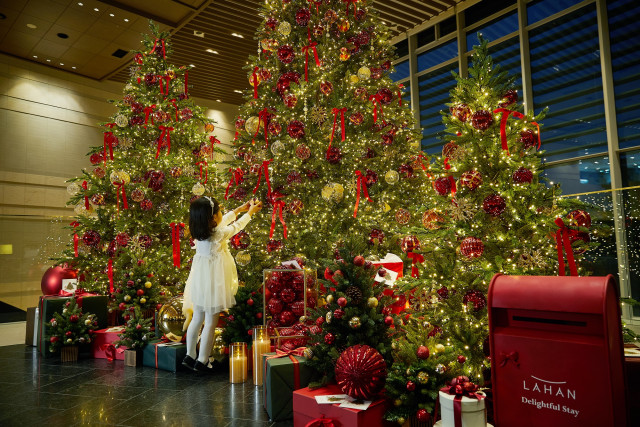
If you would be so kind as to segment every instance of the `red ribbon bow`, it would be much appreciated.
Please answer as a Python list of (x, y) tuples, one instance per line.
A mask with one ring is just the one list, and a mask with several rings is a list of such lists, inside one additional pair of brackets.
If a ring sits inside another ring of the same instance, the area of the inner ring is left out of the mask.
[(373, 116), (374, 121), (372, 122), (377, 123), (378, 115), (378, 108), (380, 112), (381, 117), (383, 113), (382, 109), (382, 105), (380, 102), (380, 97), (377, 93), (375, 94), (370, 96), (369, 99), (373, 104), (374, 105)]
[[(113, 160), (113, 142), (114, 136), (112, 130), (104, 132), (103, 143), (103, 150), (104, 163), (106, 167), (107, 157), (107, 145), (109, 149), (109, 156), (110, 160)], [(115, 123), (107, 123), (103, 125), (112, 129), (117, 124)]]
[(209, 139), (211, 143), (212, 154), (214, 149), (215, 144), (221, 144), (221, 141), (216, 138), (216, 137), (212, 135), (213, 136), (209, 136)]
[(256, 193), (259, 187), (261, 180), (262, 175), (264, 174), (268, 190), (267, 196), (270, 196), (272, 191), (271, 189), (271, 185), (269, 177), (269, 164), (274, 160), (272, 159), (263, 161), (259, 169), (258, 174), (258, 178), (256, 186), (253, 191), (254, 195)]
[(412, 260), (412, 267), (411, 276), (415, 278), (419, 278), (420, 277), (418, 268), (417, 268), (416, 264), (419, 263), (423, 263), (424, 259), (423, 255), (416, 253), (412, 252), (408, 252), (407, 257)]
[(139, 53), (134, 56), (134, 60), (138, 65), (142, 65), (143, 63), (143, 55)]
[(116, 186), (116, 192), (117, 210), (119, 213), (119, 208), (120, 204), (119, 202), (120, 198), (119, 196), (121, 192), (123, 203), (123, 208), (125, 209), (129, 209), (128, 204), (126, 196), (125, 188), (125, 184), (124, 180), (119, 182), (114, 182), (113, 185)]
[(463, 396), (468, 398), (480, 400), (484, 398), (484, 396), (476, 393), (478, 389), (477, 385), (471, 383), (471, 389), (466, 389), (462, 387), (462, 383), (468, 383), (468, 377), (460, 376), (451, 381), (451, 386), (444, 387), (439, 390), (450, 395), (455, 395), (453, 403), (454, 409), (454, 423), (455, 427), (462, 427), (461, 405)]
[(334, 121), (330, 141), (329, 148), (331, 148), (331, 145), (334, 138), (335, 128), (336, 128), (337, 120), (338, 113), (340, 113), (341, 119), (341, 141), (344, 142), (345, 140), (345, 124), (344, 115), (347, 110), (347, 106), (342, 108), (332, 108), (332, 112), (334, 115)]
[(163, 58), (166, 58), (166, 48), (164, 39), (155, 39), (153, 48), (152, 49), (149, 53), (150, 54), (154, 53), (157, 47), (158, 41), (160, 41), (162, 50)]
[(170, 103), (174, 106), (176, 111), (175, 116), (175, 121), (178, 122), (179, 120), (178, 114), (179, 110), (177, 103), (177, 101), (174, 97), (174, 99), (170, 99), (169, 102)]
[(404, 87), (404, 85), (399, 83), (397, 93), (398, 99), (398, 103), (401, 108), (402, 105), (402, 92), (401, 92)]
[(364, 176), (360, 170), (355, 170), (355, 174), (357, 178), (356, 189), (357, 189), (356, 200), (353, 217), (356, 218), (361, 195), (361, 189), (367, 201), (372, 202), (374, 201), (369, 197), (366, 181), (366, 176)]
[(113, 279), (113, 260), (111, 257), (108, 262), (107, 271), (107, 273), (109, 281), (109, 289), (111, 294), (113, 294), (114, 290)]
[(518, 363), (519, 356), (518, 352), (514, 351), (507, 353), (501, 352), (500, 357), (499, 355), (498, 362), (499, 366), (504, 367), (510, 360), (514, 363), (516, 367), (519, 367), (519, 361)]
[(224, 198), (227, 200), (229, 191), (232, 185), (239, 185), (244, 179), (244, 171), (239, 167), (236, 169), (230, 168), (228, 172), (232, 175), (231, 176), (229, 183), (226, 189)]
[(333, 277), (335, 273), (331, 271), (332, 270), (328, 267), (327, 267), (324, 272), (324, 276), (325, 280), (327, 280), (331, 282), (335, 285), (339, 284), (338, 283)]
[(87, 195), (88, 187), (88, 183), (86, 180), (82, 182), (81, 186), (85, 191), (82, 193), (84, 194), (85, 208), (87, 211), (90, 210), (89, 200)]
[(316, 66), (321, 66), (319, 59), (316, 47), (318, 43), (316, 42), (312, 42), (311, 39), (310, 29), (308, 29), (308, 38), (309, 44), (302, 47), (302, 50), (305, 54), (305, 81), (309, 82), (308, 80), (309, 49), (313, 50)]
[[(166, 75), (164, 76), (159, 76), (159, 79), (160, 93), (167, 95), (169, 94), (169, 85), (171, 78), (171, 77)], [(165, 81), (166, 79), (166, 83), (164, 85), (164, 89), (163, 86), (163, 81)]]
[(203, 170), (203, 165), (205, 166), (204, 171), (205, 175), (203, 184), (206, 184), (208, 179), (208, 164), (206, 160), (196, 162), (196, 166), (199, 166), (199, 179), (202, 180)]
[(180, 229), (184, 228), (185, 224), (181, 222), (179, 223), (173, 221), (170, 225), (172, 232), (172, 236), (173, 258), (173, 265), (179, 269), (180, 269), (181, 265), (180, 248)]
[(260, 68), (256, 66), (252, 72), (251, 83), (253, 87), (254, 91), (254, 99), (258, 99), (258, 83), (259, 85), (257, 72)]
[(336, 427), (332, 419), (324, 418), (324, 416), (319, 417), (321, 418), (317, 418), (312, 420), (304, 426), (307, 427)]
[[(145, 129), (148, 122), (150, 114), (154, 111), (153, 110), (156, 106), (154, 103), (153, 105), (145, 107), (144, 109), (145, 115)], [(152, 115), (151, 117), (151, 122), (153, 126), (154, 124), (154, 119)]]
[(559, 267), (559, 276), (566, 276), (563, 252), (563, 245), (567, 255), (567, 260), (571, 276), (578, 276), (578, 274), (570, 239), (570, 235), (573, 230), (571, 230), (566, 226), (561, 218), (556, 218), (555, 223), (559, 228), (556, 233), (556, 244)]
[(273, 207), (272, 218), (270, 232), (270, 238), (272, 240), (275, 228), (276, 218), (278, 216), (280, 221), (283, 226), (283, 237), (287, 240), (287, 226), (284, 220), (282, 211), (285, 206), (285, 202), (279, 199), (283, 195), (278, 195), (274, 197)]
[(255, 137), (257, 136), (260, 129), (260, 124), (263, 123), (265, 139), (266, 147), (268, 147), (268, 122), (271, 115), (266, 107), (261, 111), (260, 111), (258, 116), (259, 118), (258, 125), (255, 132), (252, 140), (252, 144), (255, 144)]
[[(527, 118), (523, 114), (516, 111), (506, 109), (502, 108), (498, 108), (493, 111), (495, 113), (501, 113), (501, 118), (500, 129), (502, 149), (506, 151), (509, 156), (509, 153), (506, 132), (506, 124), (509, 117), (511, 115), (515, 118), (523, 120)], [(537, 122), (530, 122), (538, 128), (538, 144), (537, 149), (540, 149), (541, 144), (540, 135), (540, 131), (539, 126)]]
[(351, 4), (355, 5), (354, 6), (354, 17), (356, 17), (357, 7), (356, 3), (357, 3), (358, 0), (343, 0), (344, 3), (346, 3), (346, 13), (347, 17), (349, 14), (349, 9)]
[(74, 227), (74, 235), (73, 239), (74, 245), (74, 257), (78, 257), (79, 256), (78, 249), (78, 244), (79, 238), (76, 231), (75, 232), (75, 228), (79, 226), (81, 224), (77, 221), (73, 221), (69, 224)]
[(174, 127), (164, 126), (161, 125), (157, 127), (162, 131), (160, 138), (158, 140), (157, 152), (155, 158), (156, 160), (159, 157), (162, 143), (166, 136), (167, 146), (167, 154), (171, 153), (170, 152), (171, 145), (170, 132), (174, 130)]
[(100, 346), (100, 350), (104, 351), (108, 361), (111, 362), (116, 358), (116, 352), (121, 353), (125, 350), (120, 348), (116, 349), (116, 347), (111, 343), (105, 343)]
[(316, 7), (316, 12), (319, 13), (319, 5), (323, 4), (322, 3), (322, 0), (306, 0), (309, 2), (307, 3), (314, 4)]

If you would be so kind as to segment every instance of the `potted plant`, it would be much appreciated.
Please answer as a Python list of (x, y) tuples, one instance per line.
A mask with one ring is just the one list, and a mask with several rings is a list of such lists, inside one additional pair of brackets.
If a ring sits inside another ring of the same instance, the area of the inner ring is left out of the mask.
[(61, 352), (61, 362), (73, 362), (78, 360), (78, 345), (91, 343), (93, 331), (97, 328), (97, 321), (95, 315), (90, 313), (83, 313), (81, 307), (78, 306), (76, 300), (72, 297), (64, 306), (62, 313), (55, 313), (53, 318), (49, 322), (47, 326), (47, 336), (50, 342), (49, 352)]
[(152, 318), (145, 318), (139, 307), (135, 307), (133, 314), (126, 323), (124, 331), (119, 335), (120, 339), (114, 342), (116, 347), (124, 346), (128, 348), (125, 351), (125, 366), (140, 366), (142, 362), (142, 350), (147, 344), (149, 340), (154, 335), (151, 331)]

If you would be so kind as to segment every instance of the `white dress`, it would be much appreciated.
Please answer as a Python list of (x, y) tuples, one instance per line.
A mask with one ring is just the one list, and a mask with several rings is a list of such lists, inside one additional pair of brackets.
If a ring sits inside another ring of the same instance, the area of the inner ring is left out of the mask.
[(195, 252), (189, 276), (186, 283), (184, 294), (183, 312), (190, 308), (196, 311), (201, 311), (211, 314), (216, 314), (235, 305), (235, 296), (238, 286), (238, 279), (235, 261), (229, 250), (228, 243), (231, 237), (243, 229), (252, 217), (246, 214), (235, 222), (236, 217), (235, 212), (231, 211), (224, 215), (220, 224), (215, 228), (211, 237), (206, 240), (195, 240)]

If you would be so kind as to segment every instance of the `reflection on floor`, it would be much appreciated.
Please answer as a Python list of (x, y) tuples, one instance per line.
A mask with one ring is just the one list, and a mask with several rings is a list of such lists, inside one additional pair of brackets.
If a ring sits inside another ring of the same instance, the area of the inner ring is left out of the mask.
[(97, 425), (148, 426), (167, 425), (191, 426), (196, 425), (219, 426), (293, 426), (291, 421), (276, 423), (270, 422), (262, 404), (262, 387), (256, 387), (250, 382), (239, 384), (228, 384), (228, 368), (221, 366), (218, 373), (202, 377), (190, 372), (171, 373), (147, 367), (125, 367), (122, 361), (110, 362), (104, 359), (82, 359), (76, 363), (62, 364), (58, 358), (41, 358), (35, 348), (21, 344), (0, 347), (0, 364), (4, 367), (0, 379), (0, 418), (0, 426), (44, 425), (48, 426)]
[(18, 322), (0, 323), (0, 347), (3, 346), (22, 344), (24, 345), (25, 341), (25, 335), (26, 321)]

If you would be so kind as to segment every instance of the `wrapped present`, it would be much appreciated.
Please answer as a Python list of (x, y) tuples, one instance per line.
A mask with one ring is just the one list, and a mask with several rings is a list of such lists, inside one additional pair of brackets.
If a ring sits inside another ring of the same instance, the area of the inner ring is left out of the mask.
[(264, 378), (264, 405), (271, 420), (279, 421), (293, 418), (293, 391), (307, 386), (311, 380), (312, 375), (312, 371), (306, 364), (306, 359), (300, 356), (304, 350), (300, 348), (293, 352), (283, 352), (278, 350), (274, 353), (263, 354)]
[(378, 275), (375, 280), (381, 282), (386, 282), (389, 286), (393, 286), (394, 282), (398, 279), (403, 277), (403, 262), (401, 258), (395, 254), (387, 253), (383, 259), (376, 261), (372, 261), (373, 265), (383, 269), (386, 271), (386, 275), (383, 277)]
[(296, 261), (291, 261), (272, 269), (264, 269), (263, 294), (263, 320), (271, 336), (275, 335), (275, 328), (282, 327), (293, 327), (298, 324), (301, 316), (306, 316), (309, 309), (316, 308), (318, 298), (316, 274), (315, 270), (307, 270), (300, 268)]
[(385, 413), (388, 408), (388, 402), (385, 398), (371, 402), (366, 409), (360, 410), (349, 407), (344, 407), (339, 403), (318, 403), (317, 397), (329, 395), (345, 395), (337, 385), (328, 385), (328, 386), (312, 390), (307, 387), (294, 391), (293, 396), (294, 427), (319, 426), (332, 425), (336, 427), (383, 426), (392, 426), (397, 424), (389, 423), (384, 420)]
[(441, 410), (441, 427), (453, 427), (458, 425), (462, 425), (472, 427), (487, 427), (487, 420), (484, 395), (477, 393), (472, 393), (473, 397), (468, 397), (461, 394), (458, 395), (449, 393), (449, 387), (445, 387), (439, 393), (439, 399)]
[(143, 366), (151, 367), (172, 372), (184, 369), (181, 364), (186, 354), (187, 350), (186, 345), (179, 342), (177, 342), (159, 340), (150, 342), (143, 350)]
[(118, 335), (124, 332), (125, 328), (120, 326), (97, 330), (96, 330), (93, 336), (92, 347), (92, 357), (97, 358), (108, 359), (109, 361), (116, 360), (124, 360), (125, 356), (124, 355), (125, 347), (116, 348), (113, 342), (119, 339)]
[[(38, 349), (43, 357), (49, 357), (53, 354), (49, 350), (49, 342), (46, 338), (46, 325), (56, 312), (62, 312), (65, 303), (73, 297), (49, 296), (41, 296), (38, 307), (40, 316), (38, 326)], [(107, 324), (107, 308), (108, 296), (88, 294), (83, 294), (76, 298), (78, 304), (82, 309), (82, 311), (94, 314), (98, 322), (98, 328), (105, 328)]]
[(37, 337), (38, 323), (39, 311), (38, 307), (31, 307), (27, 309), (26, 325), (25, 334), (25, 345), (30, 346), (37, 346)]

